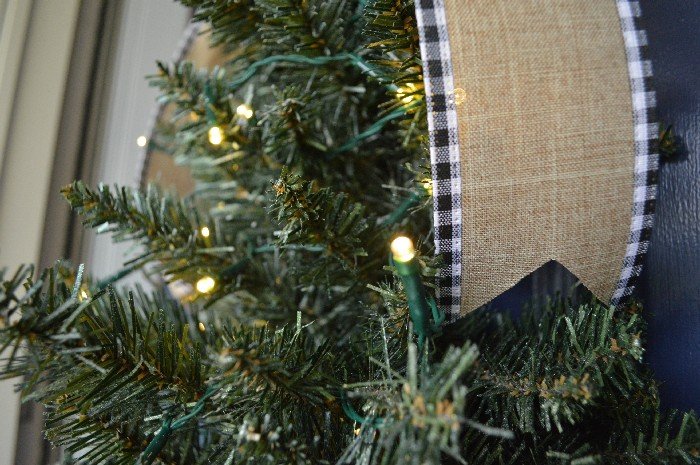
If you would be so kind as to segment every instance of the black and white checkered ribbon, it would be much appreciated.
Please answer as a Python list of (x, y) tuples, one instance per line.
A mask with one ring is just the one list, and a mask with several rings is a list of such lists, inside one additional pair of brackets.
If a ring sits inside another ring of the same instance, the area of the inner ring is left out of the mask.
[[(436, 251), (445, 261), (438, 282), (438, 305), (448, 314), (448, 320), (455, 320), (460, 315), (462, 220), (460, 162), (456, 109), (454, 99), (454, 81), (444, 0), (416, 0), (416, 11), (424, 70), (424, 79), (427, 102), (434, 199), (434, 219)], [(640, 7), (638, 1), (616, 0), (627, 54), (633, 104), (635, 152), (634, 201), (630, 234), (620, 278), (612, 299), (611, 304), (619, 304), (632, 293), (641, 272), (642, 262), (649, 244), (656, 193), (658, 166), (658, 126), (655, 116), (655, 94), (651, 89), (650, 81), (652, 70), (648, 55), (646, 33), (640, 26)]]
[(436, 251), (445, 260), (438, 282), (437, 305), (446, 313), (448, 321), (459, 317), (461, 288), (461, 244), (462, 238), (460, 158), (457, 124), (457, 116), (454, 99), (454, 86), (447, 23), (443, 0), (416, 0), (416, 10), (420, 41), (428, 115), (430, 150), (433, 178), (434, 206), (434, 219)]
[(640, 26), (641, 12), (639, 1), (616, 0), (626, 49), (632, 96), (633, 108), (635, 152), (634, 201), (630, 234), (621, 275), (611, 301), (613, 305), (619, 304), (632, 294), (641, 272), (643, 259), (649, 246), (657, 188), (658, 164), (658, 123), (655, 112), (656, 97), (651, 85), (652, 67), (649, 57), (646, 33)]

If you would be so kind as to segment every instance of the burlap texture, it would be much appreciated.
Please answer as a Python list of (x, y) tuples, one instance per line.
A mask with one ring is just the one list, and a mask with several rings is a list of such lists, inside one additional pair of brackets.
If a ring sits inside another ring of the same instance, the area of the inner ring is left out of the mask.
[(629, 232), (633, 197), (634, 144), (632, 104), (624, 43), (614, 0), (445, 0), (455, 88), (466, 91), (466, 99), (457, 107), (462, 177), (462, 313), (466, 313), (494, 298), (549, 260), (556, 260), (568, 268), (601, 300), (609, 300), (619, 277)]

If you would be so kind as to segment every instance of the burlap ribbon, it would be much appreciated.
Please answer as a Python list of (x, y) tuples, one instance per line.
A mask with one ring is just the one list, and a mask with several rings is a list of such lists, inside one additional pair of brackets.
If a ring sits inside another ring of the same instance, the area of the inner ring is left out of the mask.
[(485, 304), (549, 260), (556, 260), (568, 268), (601, 300), (615, 303), (631, 293), (647, 245), (655, 188), (656, 160), (652, 149), (657, 130), (649, 115), (654, 102), (647, 81), (651, 69), (644, 57), (645, 38), (636, 24), (637, 2), (603, 0), (447, 0), (420, 0), (417, 7), (429, 108), (435, 197), (437, 246), (448, 259), (440, 284), (440, 303), (455, 317)]

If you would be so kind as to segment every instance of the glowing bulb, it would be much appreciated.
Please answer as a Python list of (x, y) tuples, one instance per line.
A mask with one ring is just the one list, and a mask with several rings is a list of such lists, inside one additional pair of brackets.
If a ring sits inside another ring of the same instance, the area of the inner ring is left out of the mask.
[(205, 332), (206, 328), (203, 322), (199, 322), (198, 324), (198, 328), (200, 332)]
[(81, 290), (80, 293), (80, 300), (83, 301), (88, 299), (89, 297), (88, 293), (84, 290)]
[(450, 100), (457, 106), (461, 105), (466, 100), (467, 96), (467, 94), (465, 90), (461, 88), (455, 88), (453, 92), (452, 92), (449, 100)]
[(220, 127), (216, 126), (212, 126), (208, 132), (208, 136), (209, 142), (213, 145), (220, 145), (223, 141), (224, 137), (223, 132)]
[(422, 181), (422, 185), (424, 189), (425, 189), (428, 195), (432, 196), (433, 194), (433, 183), (432, 179), (428, 178), (427, 178)]
[(236, 114), (246, 119), (250, 119), (253, 115), (253, 109), (249, 106), (245, 104), (240, 104), (236, 109)]
[(207, 226), (203, 226), (200, 230), (201, 236), (206, 238), (210, 236), (210, 231), (208, 227)]
[(402, 103), (409, 103), (413, 101), (415, 97), (413, 94), (417, 89), (416, 85), (412, 83), (407, 83), (404, 87), (400, 87), (397, 91), (396, 95)]
[(416, 253), (412, 240), (410, 238), (403, 236), (399, 236), (393, 240), (390, 247), (393, 255), (394, 260), (404, 263), (408, 262), (414, 258)]
[(144, 147), (147, 145), (148, 141), (147, 137), (143, 135), (140, 135), (136, 140), (137, 145), (140, 147)]
[(199, 293), (205, 294), (209, 293), (213, 290), (216, 285), (216, 281), (210, 276), (206, 276), (199, 279), (196, 284), (196, 288)]

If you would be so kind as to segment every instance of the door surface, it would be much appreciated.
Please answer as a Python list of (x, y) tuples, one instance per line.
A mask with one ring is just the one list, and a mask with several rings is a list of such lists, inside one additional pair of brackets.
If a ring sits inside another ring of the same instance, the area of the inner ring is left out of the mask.
[(671, 407), (700, 411), (700, 1), (676, 0), (642, 0), (641, 5), (645, 19), (650, 51), (653, 62), (660, 120), (672, 125), (682, 144), (681, 152), (676, 160), (662, 164), (654, 228), (639, 293), (648, 311), (649, 328), (647, 346), (647, 359), (653, 367), (660, 382), (663, 405)]

